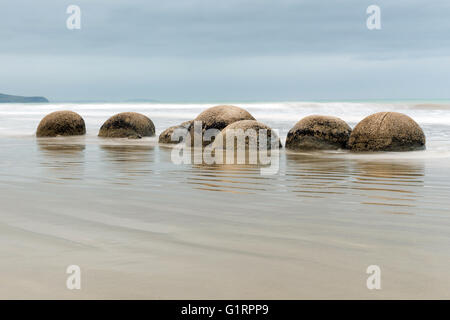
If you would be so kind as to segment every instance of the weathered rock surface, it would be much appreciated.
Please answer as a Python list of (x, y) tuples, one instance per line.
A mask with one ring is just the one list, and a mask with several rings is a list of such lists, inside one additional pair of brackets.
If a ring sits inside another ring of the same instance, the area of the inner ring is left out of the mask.
[(40, 122), (37, 129), (36, 134), (37, 137), (50, 137), (63, 136), (84, 135), (86, 131), (85, 123), (82, 117), (78, 114), (74, 112), (70, 111), (56, 111), (45, 116)]
[(133, 138), (135, 139), (144, 137), (155, 136), (155, 127), (151, 119), (142, 114), (133, 112), (125, 112), (114, 115), (110, 118), (104, 123), (100, 129), (98, 136), (100, 137), (117, 138)]
[(191, 139), (191, 145), (194, 146), (194, 138), (198, 139), (202, 139), (202, 145), (205, 146), (211, 143), (214, 139), (213, 138), (211, 142), (201, 138), (205, 136), (205, 132), (210, 129), (215, 129), (220, 131), (230, 124), (237, 121), (244, 120), (255, 120), (255, 118), (247, 111), (241, 108), (235, 106), (229, 105), (221, 105), (209, 108), (198, 115), (193, 121), (200, 121), (202, 126), (201, 131), (202, 137), (199, 138), (200, 132), (195, 132), (194, 129), (197, 126), (192, 125), (190, 129)]
[[(276, 133), (268, 126), (255, 120), (242, 120), (233, 123), (224, 128), (218, 136), (217, 135), (213, 145), (216, 148), (221, 141), (222, 145), (222, 149), (226, 149), (231, 146), (235, 149), (255, 149), (259, 150), (260, 146), (260, 143), (264, 143), (266, 151), (272, 149), (272, 134), (277, 142), (277, 147), (282, 147), (281, 142)], [(260, 133), (265, 134), (266, 137), (261, 136)]]
[(425, 148), (426, 140), (424, 133), (420, 126), (411, 118), (407, 115), (395, 112), (380, 112), (367, 117), (357, 124), (350, 137), (349, 146), (352, 151), (406, 151), (421, 150)]
[[(172, 126), (163, 131), (159, 136), (159, 143), (171, 144), (175, 144), (183, 142), (185, 137), (188, 133), (188, 131), (193, 122), (193, 120), (189, 120), (191, 121), (187, 121), (175, 126)], [(178, 136), (178, 139), (172, 139), (172, 135), (176, 130), (180, 130), (180, 133), (186, 132), (184, 136)]]
[(286, 148), (294, 150), (331, 150), (347, 148), (348, 141), (352, 130), (346, 122), (336, 117), (316, 115), (312, 115), (304, 118), (297, 122), (293, 128), (288, 133), (285, 146)]

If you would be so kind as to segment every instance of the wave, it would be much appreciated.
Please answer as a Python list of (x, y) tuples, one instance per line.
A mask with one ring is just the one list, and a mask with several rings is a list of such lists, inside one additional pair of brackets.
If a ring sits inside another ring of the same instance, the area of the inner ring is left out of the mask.
[[(450, 103), (446, 102), (304, 102), (265, 102), (229, 103), (245, 108), (259, 120), (280, 131), (282, 137), (286, 135), (288, 130), (299, 120), (308, 115), (314, 114), (331, 115), (339, 117), (353, 126), (365, 117), (376, 112), (387, 111), (401, 112), (410, 116), (423, 127), (427, 136), (428, 144), (434, 148), (441, 146), (448, 150), (450, 118)], [(51, 103), (49, 104), (0, 104), (0, 137), (25, 136), (33, 136), (40, 119), (48, 113), (59, 110), (72, 110), (79, 113), (86, 121), (88, 135), (96, 135), (98, 129), (105, 120), (114, 114), (126, 111), (134, 111), (143, 113), (153, 119), (158, 133), (170, 126), (188, 120), (193, 119), (202, 111), (219, 103), (81, 103)]]

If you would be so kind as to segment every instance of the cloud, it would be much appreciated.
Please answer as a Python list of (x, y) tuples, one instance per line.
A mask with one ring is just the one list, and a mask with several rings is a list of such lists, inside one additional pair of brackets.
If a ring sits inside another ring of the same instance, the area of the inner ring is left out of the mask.
[[(367, 70), (389, 79), (409, 62), (409, 69), (426, 60), (430, 72), (440, 79), (443, 71), (441, 64), (449, 54), (450, 4), (447, 0), (438, 0), (425, 5), (419, 0), (376, 1), (382, 11), (382, 31), (369, 31), (366, 27), (366, 9), (374, 1), (358, 0), (339, 1), (265, 0), (234, 0), (220, 1), (194, 0), (172, 1), (136, 0), (94, 0), (63, 1), (43, 0), (37, 1), (16, 0), (3, 4), (0, 13), (0, 66), (3, 71), (0, 87), (16, 92), (27, 89), (41, 95), (42, 85), (35, 82), (39, 79), (53, 88), (47, 95), (61, 99), (76, 96), (82, 98), (119, 98), (116, 90), (122, 86), (124, 95), (144, 97), (148, 91), (151, 97), (165, 99), (198, 99), (200, 95), (209, 99), (221, 99), (229, 94), (234, 97), (252, 99), (262, 90), (264, 99), (302, 96), (311, 81), (327, 85), (320, 89), (324, 98), (347, 96), (374, 96), (372, 90), (367, 87), (361, 92), (361, 79), (367, 78)], [(82, 12), (82, 30), (69, 31), (66, 27), (66, 8), (71, 4), (80, 5)], [(345, 86), (337, 96), (334, 82), (313, 79), (338, 79), (345, 68), (352, 72), (338, 83)], [(435, 88), (425, 84), (421, 95), (437, 94)], [(379, 88), (379, 95), (398, 94), (386, 88)], [(185, 79), (196, 86), (187, 86), (174, 90)], [(372, 67), (381, 65), (391, 67), (377, 70)], [(88, 82), (90, 87), (96, 85), (96, 90), (86, 90)], [(413, 85), (413, 80), (405, 79), (406, 83)], [(208, 88), (208, 94), (202, 93), (202, 88)], [(415, 70), (409, 70), (408, 74), (415, 74)], [(319, 92), (307, 96), (320, 96)]]
[(386, 54), (402, 54), (404, 50), (440, 54), (443, 48), (449, 48), (450, 39), (447, 35), (450, 28), (448, 16), (450, 5), (447, 1), (436, 1), (425, 6), (422, 1), (378, 1), (382, 9), (382, 30), (371, 32), (365, 26), (366, 15), (365, 10), (372, 1), (353, 0), (340, 2), (335, 1), (253, 0), (230, 0), (221, 2), (198, 0), (179, 1), (107, 0), (79, 0), (78, 4), (82, 10), (82, 31), (68, 31), (65, 26), (67, 15), (65, 10), (72, 1), (16, 1), (7, 3), (0, 13), (0, 36), (8, 41), (2, 44), (2, 53), (70, 54), (140, 55), (165, 56), (201, 56), (206, 57), (252, 55), (294, 55), (307, 53), (324, 55), (349, 54), (372, 57), (374, 52)]

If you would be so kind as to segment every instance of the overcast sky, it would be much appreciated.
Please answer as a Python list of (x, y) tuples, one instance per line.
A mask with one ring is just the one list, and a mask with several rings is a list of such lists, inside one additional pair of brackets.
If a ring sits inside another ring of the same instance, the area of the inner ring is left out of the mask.
[[(134, 0), (0, 0), (0, 93), (24, 95), (42, 95), (54, 101), (152, 99), (163, 101), (264, 101), (380, 99), (450, 99), (450, 1), (446, 0), (340, 0), (172, 0), (168, 1)], [(382, 29), (370, 31), (366, 26), (366, 8), (372, 4), (380, 5)], [(67, 7), (73, 3), (81, 8), (81, 30), (67, 30)]]

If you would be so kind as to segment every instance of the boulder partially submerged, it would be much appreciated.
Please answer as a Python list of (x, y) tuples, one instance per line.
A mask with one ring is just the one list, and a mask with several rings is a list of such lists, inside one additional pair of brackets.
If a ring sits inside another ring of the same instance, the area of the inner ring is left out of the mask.
[(132, 138), (136, 139), (144, 137), (155, 136), (155, 127), (151, 119), (142, 114), (133, 112), (123, 112), (115, 115), (111, 117), (104, 123), (100, 129), (98, 136), (100, 137), (115, 138)]
[(426, 138), (424, 133), (420, 126), (411, 118), (407, 115), (395, 112), (380, 112), (367, 117), (357, 124), (350, 137), (349, 146), (352, 151), (406, 151), (421, 150), (425, 149)]
[[(241, 108), (235, 106), (229, 105), (220, 105), (213, 107), (209, 108), (198, 115), (194, 120), (194, 125), (191, 126), (190, 131), (191, 138), (190, 140), (191, 146), (194, 146), (194, 141), (199, 139), (202, 141), (202, 145), (205, 146), (209, 144), (215, 139), (213, 135), (211, 140), (204, 139), (206, 131), (210, 129), (214, 129), (220, 131), (230, 124), (242, 120), (255, 120), (255, 118), (247, 111)], [(201, 124), (201, 132), (196, 132), (197, 125), (195, 125), (195, 122)]]
[(268, 126), (255, 120), (240, 120), (229, 125), (222, 130), (219, 135), (217, 135), (213, 144), (213, 147), (218, 147), (221, 143), (223, 149), (227, 149), (231, 148), (234, 149), (257, 150), (269, 150), (273, 147), (278, 148), (282, 147), (281, 141), (276, 133)]
[(288, 133), (286, 140), (285, 147), (294, 150), (330, 150), (343, 149), (347, 148), (348, 141), (352, 130), (346, 122), (337, 117), (317, 115), (312, 115), (304, 118), (297, 122), (294, 126)]
[(163, 131), (159, 136), (159, 143), (172, 144), (177, 144), (183, 142), (185, 137), (188, 133), (188, 131), (193, 122), (193, 120), (189, 120), (191, 121), (186, 121), (178, 125), (174, 126), (172, 126)]
[(40, 122), (37, 129), (36, 134), (37, 137), (48, 137), (65, 136), (84, 135), (86, 131), (85, 123), (82, 117), (78, 114), (74, 112), (70, 111), (56, 111), (45, 116)]

